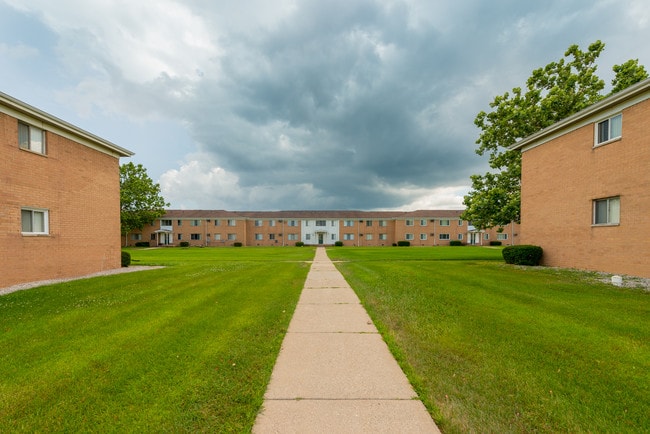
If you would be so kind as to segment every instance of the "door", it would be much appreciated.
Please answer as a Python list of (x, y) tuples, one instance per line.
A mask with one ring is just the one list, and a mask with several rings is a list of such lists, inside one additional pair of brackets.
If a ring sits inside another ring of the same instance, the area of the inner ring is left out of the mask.
[(319, 233), (318, 236), (318, 244), (321, 245), (323, 244), (324, 240), (324, 235), (321, 233)]

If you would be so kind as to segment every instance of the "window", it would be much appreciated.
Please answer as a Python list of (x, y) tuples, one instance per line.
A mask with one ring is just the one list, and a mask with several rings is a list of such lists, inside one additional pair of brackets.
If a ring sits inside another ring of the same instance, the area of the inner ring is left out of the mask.
[(407, 227), (408, 226), (413, 226), (414, 224), (414, 220), (412, 219), (407, 219), (405, 223)]
[(221, 239), (221, 234), (214, 234), (214, 240), (216, 241), (220, 241)]
[(236, 226), (236, 220), (232, 219), (228, 219), (230, 220), (227, 220), (227, 225), (230, 226)]
[(406, 233), (405, 236), (405, 240), (409, 241), (414, 239), (414, 235), (411, 233)]
[(289, 220), (288, 222), (288, 226), (292, 227), (296, 227), (297, 225), (297, 224), (296, 220)]
[(191, 238), (189, 239), (194, 240), (200, 240), (201, 238), (201, 234), (196, 233), (192, 233), (194, 234), (191, 234)]
[(131, 235), (131, 239), (135, 241), (139, 241), (142, 240), (142, 234), (138, 233), (135, 233)]
[(331, 226), (334, 227), (336, 226), (336, 221), (334, 220), (331, 221)]
[(297, 238), (297, 234), (288, 234), (288, 240), (291, 241), (295, 241), (299, 238)]
[(463, 240), (463, 234), (461, 233), (457, 235), (457, 239), (459, 240)]
[(448, 219), (441, 219), (439, 224), (441, 225), (439, 226), (449, 226), (450, 224), (450, 220)]
[(506, 233), (498, 233), (497, 236), (497, 240), (507, 240), (508, 238), (508, 234)]
[(254, 224), (256, 227), (260, 227), (264, 225), (263, 224), (262, 220), (255, 220)]
[(426, 226), (427, 224), (427, 220), (425, 219), (420, 219), (420, 226)]
[(179, 241), (182, 240), (182, 234), (177, 234), (177, 238)]
[(442, 240), (450, 240), (450, 234), (446, 233), (440, 233), (439, 235), (439, 239)]
[(269, 220), (269, 226), (271, 227), (275, 227), (276, 225), (276, 224), (275, 220)]
[(463, 220), (459, 219), (458, 222), (458, 226), (463, 226)]
[(311, 240), (311, 234), (306, 234), (305, 238), (307, 241)]
[(45, 133), (42, 129), (20, 122), (18, 124), (18, 131), (19, 147), (28, 150), (42, 154), (46, 154)]
[(200, 220), (191, 220), (191, 226), (197, 227), (195, 226), (200, 226)]
[(263, 234), (259, 233), (256, 233), (255, 236), (255, 240), (263, 240)]
[(276, 238), (275, 239), (275, 234), (269, 234), (269, 239), (271, 240), (275, 240)]
[(366, 234), (366, 240), (371, 241), (373, 239), (373, 235), (371, 234)]
[(484, 240), (489, 240), (489, 235), (488, 233), (484, 233)]
[(368, 227), (372, 227), (373, 222), (371, 221), (373, 220), (366, 220), (366, 226)]
[(385, 227), (387, 226), (387, 222), (384, 220), (380, 220), (379, 222), (379, 226), (381, 227)]
[(347, 227), (352, 227), (354, 225), (354, 221), (352, 220), (345, 220), (344, 222), (344, 226)]
[(153, 232), (150, 236), (150, 240), (155, 241), (156, 239), (156, 234), (154, 233)]
[(597, 123), (596, 126), (596, 146), (618, 138), (621, 137), (622, 131), (622, 116), (623, 115), (619, 114), (615, 116)]
[(167, 219), (163, 219), (162, 221), (161, 219), (161, 226), (172, 226), (172, 220)]
[(387, 234), (380, 234), (379, 237), (380, 240), (385, 240), (383, 241), (387, 240)]
[(427, 234), (425, 233), (420, 233), (420, 240), (422, 241), (426, 241), (427, 239)]
[(611, 198), (593, 200), (593, 225), (612, 225), (620, 223), (620, 197), (613, 197)]
[(177, 220), (177, 226), (182, 226), (182, 220)]
[(324, 220), (316, 220), (316, 221), (315, 225), (321, 227), (327, 226), (326, 225), (326, 221)]
[(344, 234), (344, 240), (354, 240), (354, 234)]
[(336, 234), (331, 234), (331, 239), (332, 241), (336, 241), (337, 239), (337, 238)]
[(220, 220), (215, 219), (214, 222), (214, 226), (220, 226)]
[(21, 230), (23, 234), (48, 234), (49, 232), (48, 211), (40, 209), (21, 209)]
[(229, 233), (227, 236), (229, 241), (237, 240), (236, 239), (236, 234), (232, 233)]

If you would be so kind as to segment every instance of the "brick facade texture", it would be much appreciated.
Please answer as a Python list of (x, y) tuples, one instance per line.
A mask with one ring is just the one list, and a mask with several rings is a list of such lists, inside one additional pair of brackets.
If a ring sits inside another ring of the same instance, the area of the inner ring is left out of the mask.
[[(650, 147), (647, 142), (650, 129), (650, 100), (646, 100), (622, 110), (622, 138), (594, 148), (594, 123), (586, 125), (522, 153), (522, 218), (521, 243), (540, 245), (544, 250), (543, 265), (554, 266), (603, 271), (611, 273), (650, 277), (650, 245), (645, 238), (650, 207)], [(593, 200), (620, 196), (620, 224), (608, 226), (593, 225)]]
[[(19, 283), (50, 279), (74, 277), (120, 267), (119, 163), (119, 159), (95, 150), (49, 131), (46, 132), (46, 156), (18, 148), (18, 120), (9, 115), (0, 112), (0, 173), (2, 188), (0, 199), (0, 255), (1, 259), (0, 288)], [(49, 234), (40, 236), (25, 235), (21, 233), (21, 207), (45, 209), (49, 211)]]

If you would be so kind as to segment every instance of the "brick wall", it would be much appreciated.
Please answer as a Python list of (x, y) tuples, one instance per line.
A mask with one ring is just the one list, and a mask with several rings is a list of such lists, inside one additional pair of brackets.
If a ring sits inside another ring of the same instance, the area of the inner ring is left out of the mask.
[[(78, 276), (108, 269), (120, 268), (119, 165), (118, 159), (77, 143), (48, 131), (46, 135), (47, 156), (20, 149), (18, 145), (18, 123), (16, 118), (0, 112), (0, 171), (2, 190), (0, 197), (0, 255), (1, 259), (0, 288), (23, 282)], [(49, 236), (27, 236), (21, 234), (21, 207), (31, 207), (47, 209), (49, 213)]]
[[(589, 124), (522, 153), (522, 243), (539, 244), (544, 250), (544, 265), (558, 266), (650, 277), (650, 245), (647, 238), (647, 224), (650, 211), (650, 147), (647, 140), (650, 129), (650, 99), (623, 110), (622, 139), (594, 148), (594, 123)], [(613, 226), (593, 226), (593, 200), (620, 195), (620, 224)]]

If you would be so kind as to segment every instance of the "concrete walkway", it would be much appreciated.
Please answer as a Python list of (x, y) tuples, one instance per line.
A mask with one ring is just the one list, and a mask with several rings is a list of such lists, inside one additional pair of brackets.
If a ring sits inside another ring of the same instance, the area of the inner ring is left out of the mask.
[(253, 429), (254, 433), (438, 433), (438, 428), (415, 393), (355, 294), (327, 256), (324, 248), (318, 248), (295, 312), (274, 368), (263, 406)]

